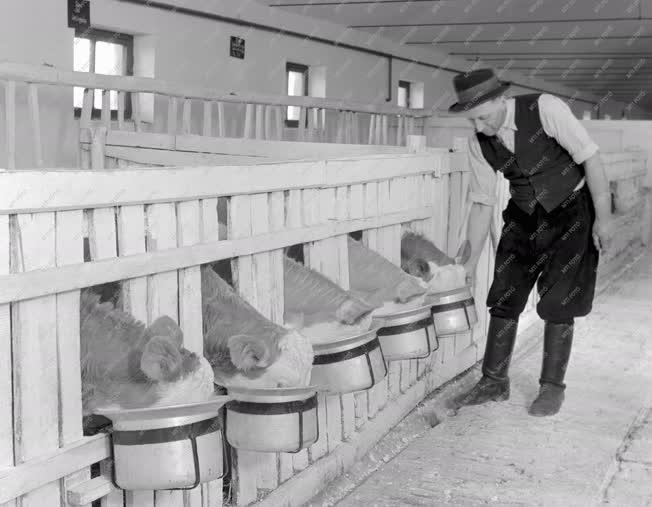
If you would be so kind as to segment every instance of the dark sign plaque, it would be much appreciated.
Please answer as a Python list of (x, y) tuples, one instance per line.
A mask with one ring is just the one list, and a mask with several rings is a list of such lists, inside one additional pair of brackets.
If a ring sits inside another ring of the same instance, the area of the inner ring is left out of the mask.
[(71, 28), (80, 28), (85, 29), (90, 27), (90, 0), (68, 0), (68, 26)]
[(230, 56), (237, 58), (244, 59), (245, 55), (245, 40), (242, 38), (234, 36), (230, 36)]

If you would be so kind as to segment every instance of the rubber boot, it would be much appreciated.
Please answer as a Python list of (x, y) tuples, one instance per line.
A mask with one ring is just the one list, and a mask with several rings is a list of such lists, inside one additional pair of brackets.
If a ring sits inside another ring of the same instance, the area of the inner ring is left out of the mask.
[(571, 351), (573, 335), (573, 324), (563, 323), (553, 323), (546, 320), (544, 334), (544, 349), (539, 394), (528, 410), (529, 414), (535, 416), (550, 416), (555, 414), (559, 411), (564, 400), (564, 392), (565, 388), (564, 379)]
[(518, 319), (505, 319), (491, 315), (482, 367), (483, 376), (471, 390), (455, 398), (454, 403), (459, 407), (469, 405), (476, 405), (485, 403), (489, 401), (503, 401), (509, 399), (510, 389), (508, 374), (508, 370), (516, 338), (518, 323)]

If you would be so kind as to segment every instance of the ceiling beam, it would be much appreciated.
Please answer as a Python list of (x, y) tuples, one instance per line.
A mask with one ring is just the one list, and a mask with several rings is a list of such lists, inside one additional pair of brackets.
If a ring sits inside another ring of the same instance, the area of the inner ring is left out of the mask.
[(591, 37), (563, 37), (537, 38), (535, 34), (530, 38), (525, 38), (509, 39), (511, 38), (460, 40), (448, 40), (426, 41), (409, 41), (404, 43), (407, 45), (428, 45), (451, 44), (456, 44), (460, 43), (469, 44), (486, 43), (501, 42), (501, 44), (507, 43), (526, 42), (543, 42), (566, 41), (570, 42), (577, 41), (611, 40), (652, 39), (652, 35), (646, 36), (636, 36), (632, 35), (626, 36), (614, 36), (606, 37), (599, 35)]
[(417, 27), (440, 26), (466, 26), (489, 25), (516, 24), (535, 24), (558, 23), (575, 23), (598, 22), (612, 22), (651, 21), (652, 18), (644, 17), (615, 17), (613, 18), (592, 18), (584, 19), (580, 18), (568, 19), (558, 19), (536, 20), (529, 19), (517, 20), (493, 21), (446, 22), (434, 23), (403, 23), (391, 24), (369, 25), (349, 25), (349, 28), (368, 28)]
[(269, 4), (269, 7), (278, 7), (301, 6), (311, 6), (309, 7), (317, 6), (321, 7), (326, 6), (341, 6), (372, 4), (381, 4), (404, 3), (418, 3), (427, 2), (434, 3), (448, 0), (373, 0), (366, 0), (351, 2), (343, 2), (339, 0), (338, 1), (324, 2), (303, 2), (283, 3)]

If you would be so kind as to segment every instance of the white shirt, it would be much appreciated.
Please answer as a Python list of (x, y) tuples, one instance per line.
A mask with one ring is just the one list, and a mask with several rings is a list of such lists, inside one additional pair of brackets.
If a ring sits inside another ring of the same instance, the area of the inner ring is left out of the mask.
[[(592, 140), (584, 127), (574, 115), (567, 104), (557, 97), (549, 94), (540, 94), (538, 101), (539, 113), (544, 132), (550, 137), (554, 138), (563, 148), (567, 150), (578, 166), (598, 152), (598, 146)], [(497, 176), (494, 170), (484, 158), (477, 138), (475, 134), (469, 137), (469, 156), (472, 176), (470, 181), (469, 200), (491, 206), (496, 203), (496, 192)], [(503, 123), (496, 135), (509, 151), (514, 153), (515, 147), (515, 133), (517, 129), (515, 122), (515, 99), (510, 97), (507, 101), (507, 113)], [(582, 186), (583, 180), (578, 187)]]

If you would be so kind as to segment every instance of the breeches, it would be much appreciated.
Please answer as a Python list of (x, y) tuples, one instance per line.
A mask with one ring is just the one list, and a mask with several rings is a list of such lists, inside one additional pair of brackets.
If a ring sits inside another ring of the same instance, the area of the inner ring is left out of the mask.
[(524, 309), (529, 295), (536, 281), (539, 298), (537, 313), (542, 319), (554, 322), (572, 322), (574, 317), (586, 316), (591, 310), (594, 295), (599, 253), (592, 241), (592, 227), (596, 216), (589, 191), (586, 185), (573, 193), (560, 205), (549, 213), (538, 203), (530, 216), (510, 201), (503, 213), (504, 224), (496, 255), (493, 281), (487, 299), (490, 314), (504, 318), (517, 318)]

